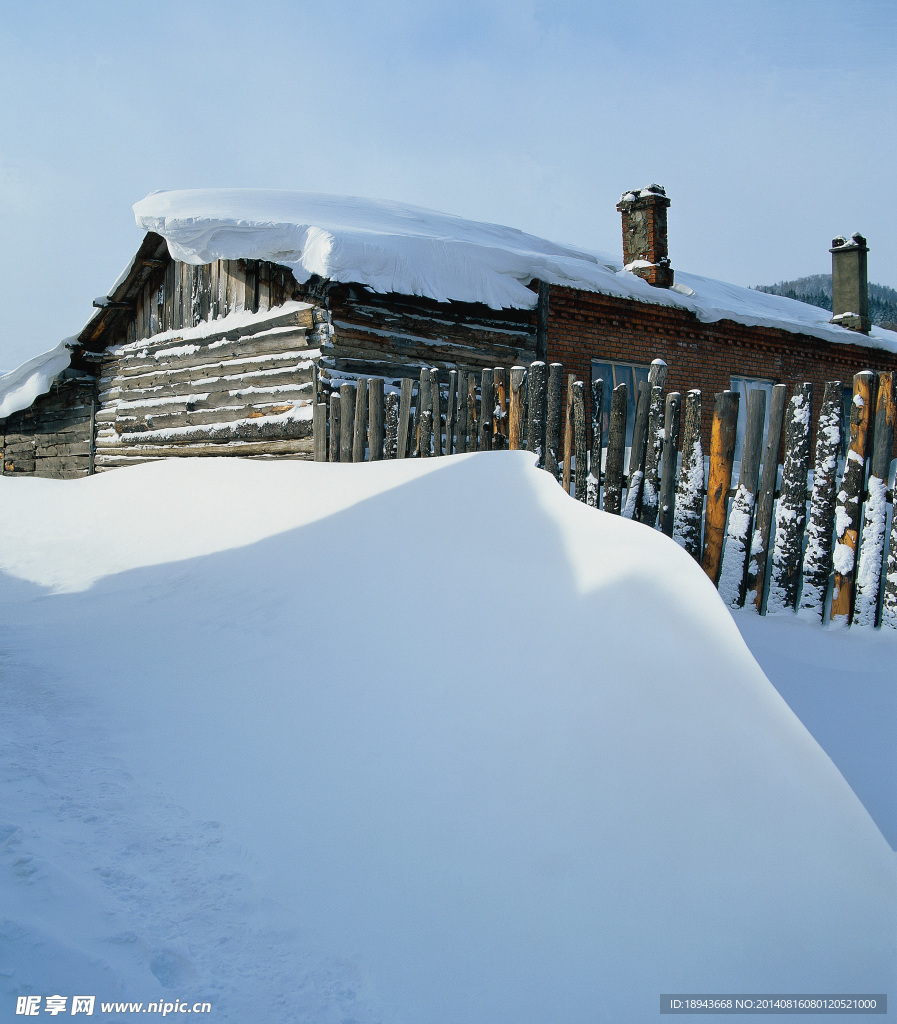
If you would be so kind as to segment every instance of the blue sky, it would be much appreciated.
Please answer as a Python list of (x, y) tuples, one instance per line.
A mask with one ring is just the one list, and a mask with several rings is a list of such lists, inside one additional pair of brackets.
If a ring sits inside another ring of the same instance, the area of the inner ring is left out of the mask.
[(670, 194), (670, 248), (673, 267), (742, 284), (765, 283), (829, 269), (832, 235), (860, 230), (870, 239), (870, 279), (897, 287), (897, 208), (890, 198), (897, 146), (894, 55), (897, 5), (890, 0), (754, 0), (750, 3), (552, 0), (363, 3), (359, 0), (273, 0), (254, 9), (230, 0), (22, 3), (1, 2), (0, 65), (5, 97), (0, 113), (0, 202), (4, 242), (0, 256), (0, 370), (6, 370), (78, 330), (140, 243), (130, 205), (153, 189), (213, 186), (259, 186), (385, 197), (506, 224), (560, 241), (618, 254), (621, 236), (615, 202), (626, 189), (659, 181)]

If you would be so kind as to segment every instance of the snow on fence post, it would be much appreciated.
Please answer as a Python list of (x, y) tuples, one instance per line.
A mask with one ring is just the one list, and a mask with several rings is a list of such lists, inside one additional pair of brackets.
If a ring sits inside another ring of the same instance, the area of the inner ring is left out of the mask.
[(586, 501), (590, 507), (598, 508), (599, 504), (602, 452), (602, 410), (604, 383), (602, 378), (592, 379), (591, 386), (592, 401), (591, 420), (591, 447), (589, 459), (589, 470)]
[(432, 409), (432, 422), (433, 456), (439, 456), (443, 455), (442, 433), (441, 396), (438, 369), (430, 368), (430, 386)]
[(526, 374), (525, 366), (513, 366), (510, 372), (509, 421), (509, 450), (520, 450), (525, 448), (523, 432), (524, 421), (523, 417), (524, 389)]
[(662, 456), (661, 486), (659, 503), (660, 521), (660, 528), (665, 535), (672, 537), (674, 520), (675, 498), (681, 407), (681, 393), (673, 392), (667, 395), (665, 405)]
[(469, 372), (467, 379), (467, 416), (468, 452), (475, 452), (479, 450), (478, 430), (477, 389), (476, 373)]
[(830, 618), (833, 623), (849, 624), (852, 611), (854, 584), (856, 572), (856, 553), (860, 520), (860, 508), (864, 483), (868, 433), (872, 412), (871, 404), (874, 375), (870, 370), (855, 374), (850, 420), (850, 438), (846, 462), (837, 500), (835, 519), (836, 542), (833, 554), (834, 579)]
[(493, 369), (484, 367), (481, 374), (480, 397), (479, 450), (484, 451), (492, 450), (493, 432), (494, 388)]
[(369, 457), (371, 461), (378, 461), (382, 459), (384, 439), (384, 383), (382, 378), (371, 378), (368, 382), (369, 427), (368, 434)]
[(807, 532), (807, 544), (803, 562), (803, 584), (798, 610), (819, 621), (823, 620), (826, 595), (832, 564), (832, 538), (835, 516), (835, 499), (837, 466), (841, 445), (841, 414), (843, 387), (840, 381), (826, 382), (822, 406), (817, 427), (813, 483)]
[(796, 609), (799, 594), (803, 541), (806, 523), (807, 485), (810, 450), (810, 423), (812, 399), (812, 384), (804, 383), (796, 386), (789, 404), (786, 427), (786, 441), (781, 492), (776, 509), (776, 532), (772, 558), (771, 577), (767, 608), (767, 615)]
[(412, 397), (413, 381), (408, 378), (403, 378), (401, 384), (397, 431), (397, 459), (405, 459), (407, 454), (409, 431), (409, 422)]
[(861, 547), (857, 577), (853, 625), (875, 627), (878, 614), (878, 601), (881, 585), (887, 516), (887, 487), (894, 436), (895, 414), (894, 378), (893, 372), (881, 372), (878, 377), (878, 389), (870, 470), (868, 482), (868, 497), (865, 505)]
[(569, 374), (567, 380), (566, 399), (564, 421), (563, 458), (562, 485), (565, 493), (570, 494), (572, 461), (573, 457), (573, 384), (576, 379), (574, 374)]
[(365, 458), (367, 422), (367, 381), (363, 378), (359, 378), (356, 387), (356, 396), (352, 458), (352, 462), (363, 462)]
[(354, 436), (355, 402), (355, 385), (348, 383), (343, 383), (340, 388), (341, 401), (340, 406), (341, 416), (340, 461), (347, 463), (352, 461)]
[(658, 475), (663, 437), (664, 404), (662, 386), (654, 385), (651, 389), (648, 423), (648, 434), (645, 457), (641, 508), (639, 514), (639, 520), (653, 529), (657, 521), (659, 480)]
[(638, 387), (638, 395), (629, 463), (626, 502), (621, 514), (625, 518), (633, 519), (637, 517), (641, 502), (648, 429), (648, 423), (651, 395), (651, 383), (643, 380)]
[(728, 500), (735, 449), (739, 398), (738, 393), (727, 390), (715, 395), (711, 434), (711, 448), (705, 519), (703, 549), (701, 563), (703, 569), (714, 584), (718, 583), (723, 542), (726, 525)]
[(399, 397), (395, 392), (390, 392), (385, 399), (386, 412), (385, 417), (385, 434), (384, 457), (391, 460), (397, 458), (398, 441)]
[(508, 422), (506, 376), (504, 367), (494, 367), (493, 372), (494, 398), (493, 421), (493, 450), (508, 450)]
[(537, 360), (530, 364), (527, 376), (528, 390), (527, 435), (527, 446), (526, 450), (537, 455), (537, 465), (543, 469), (545, 465), (545, 447), (546, 367), (543, 361)]
[(746, 586), (746, 604), (760, 614), (766, 581), (768, 551), (775, 497), (781, 443), (788, 386), (781, 384), (773, 387), (768, 431), (752, 534)]
[(559, 363), (551, 363), (549, 367), (548, 382), (545, 470), (553, 475), (560, 484), (561, 481), (561, 412), (563, 381), (563, 366)]
[(467, 399), (468, 393), (467, 372), (459, 371), (456, 401), (457, 408), (456, 417), (456, 452), (463, 454), (468, 451), (467, 430)]
[(330, 396), (330, 426), (329, 449), (329, 462), (334, 463), (340, 461), (341, 436), (341, 423), (340, 408), (341, 400), (338, 393), (333, 392)]
[(753, 515), (758, 487), (766, 402), (766, 393), (759, 389), (749, 391), (745, 434), (738, 487), (728, 519), (722, 566), (718, 588), (723, 601), (731, 607), (740, 607), (744, 604), (746, 579)]
[(326, 419), (327, 408), (326, 405), (322, 403), (315, 403), (313, 410), (313, 431), (314, 453), (314, 461), (319, 462), (326, 462), (327, 454)]
[(701, 414), (702, 396), (700, 390), (694, 389), (686, 395), (685, 419), (683, 431), (682, 457), (675, 504), (673, 537), (695, 560), (699, 559), (701, 548), (701, 522), (704, 498), (704, 461), (701, 437)]
[(614, 389), (612, 395), (605, 474), (603, 511), (619, 516), (621, 508), (623, 484), (623, 462), (625, 450), (625, 442), (628, 398), (628, 391), (626, 383), (622, 383)]
[(584, 385), (582, 381), (575, 381), (572, 386), (573, 392), (575, 470), (574, 490), (575, 498), (581, 502), (585, 503), (587, 498), (587, 469), (588, 463), (587, 440), (584, 393)]
[(454, 443), (455, 415), (457, 403), (457, 391), (459, 374), (457, 370), (450, 370), (449, 375), (449, 383), (446, 407), (445, 430), (445, 455), (452, 455), (455, 450)]

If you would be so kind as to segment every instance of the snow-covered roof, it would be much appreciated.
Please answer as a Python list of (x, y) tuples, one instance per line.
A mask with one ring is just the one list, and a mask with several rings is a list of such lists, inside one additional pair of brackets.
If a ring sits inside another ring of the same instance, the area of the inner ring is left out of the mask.
[(728, 319), (745, 325), (777, 328), (834, 342), (858, 344), (897, 353), (897, 333), (874, 327), (868, 338), (829, 323), (829, 311), (794, 300), (678, 271), (673, 289), (654, 288), (608, 254), (562, 245), (504, 226), (473, 221), (419, 207), (388, 201), (288, 191), (249, 189), (203, 189), (154, 192), (133, 206), (138, 227), (165, 236), (173, 258), (198, 265), (220, 258), (260, 258), (287, 265), (301, 282), (315, 275), (335, 281), (361, 283), (376, 291), (426, 296), (439, 301), (452, 300), (484, 303), (492, 307), (534, 308), (538, 296), (527, 286), (534, 280), (688, 310), (704, 323)]
[(29, 407), (37, 397), (49, 391), (53, 382), (70, 364), (71, 352), (68, 347), (75, 339), (66, 339), (50, 351), (37, 355), (15, 369), (0, 376), (0, 420), (13, 413)]

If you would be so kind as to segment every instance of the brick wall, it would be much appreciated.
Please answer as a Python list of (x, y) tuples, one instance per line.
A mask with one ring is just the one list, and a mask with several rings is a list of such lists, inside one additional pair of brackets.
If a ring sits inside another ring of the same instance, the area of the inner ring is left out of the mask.
[(813, 385), (813, 429), (820, 409), (825, 382), (837, 379), (850, 386), (854, 374), (862, 370), (897, 370), (897, 355), (859, 345), (834, 343), (773, 328), (749, 327), (727, 320), (704, 324), (688, 311), (552, 285), (549, 298), (548, 360), (562, 363), (566, 370), (589, 384), (592, 358), (649, 365), (654, 358), (663, 358), (669, 367), (665, 390), (683, 392), (699, 387), (703, 393), (703, 428), (705, 452), (708, 448), (714, 394), (730, 388), (730, 374), (760, 377), (789, 385), (810, 381)]

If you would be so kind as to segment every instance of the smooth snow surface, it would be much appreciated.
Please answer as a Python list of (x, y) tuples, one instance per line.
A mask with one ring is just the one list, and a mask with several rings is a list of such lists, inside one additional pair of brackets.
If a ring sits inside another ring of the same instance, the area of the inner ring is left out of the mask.
[[(255, 189), (202, 189), (153, 192), (133, 206), (138, 227), (165, 236), (173, 258), (200, 265), (218, 258), (264, 258), (290, 267), (300, 282), (314, 274), (337, 281), (363, 283), (374, 291), (427, 296), (437, 300), (481, 301), (492, 307), (535, 307), (537, 294), (526, 286), (535, 280), (686, 309), (706, 323), (727, 319), (750, 326), (775, 327), (832, 341), (857, 344), (856, 333), (829, 324), (830, 312), (787, 298), (676, 271), (675, 289), (655, 289), (606, 253), (565, 246), (500, 225), (477, 222), (423, 208), (389, 201), (298, 192)], [(897, 352), (897, 333), (875, 327), (862, 344)]]
[(169, 460), (74, 481), (0, 478), (0, 596), (4, 626), (0, 769), (5, 796), (0, 823), (0, 1015), (11, 1015), (16, 994), (95, 993), (100, 1000), (209, 999), (215, 1011), (203, 1020), (271, 1024), (655, 1021), (660, 992), (895, 992), (897, 860), (863, 805), (758, 668), (714, 589), (692, 559), (660, 534), (573, 502), (524, 452), (344, 466), (285, 461)]
[(58, 375), (69, 366), (71, 354), (66, 342), (72, 343), (75, 339), (67, 339), (48, 352), (37, 355), (14, 370), (0, 376), (0, 419), (27, 408), (41, 395), (47, 393)]

